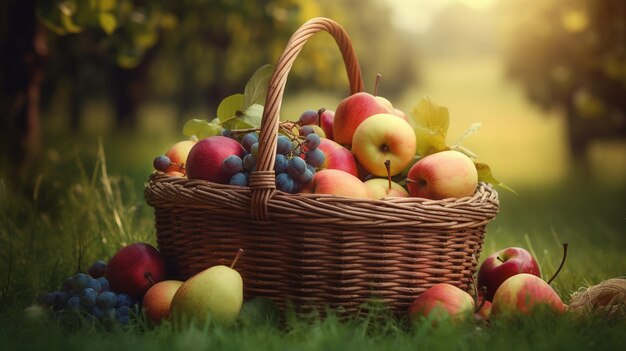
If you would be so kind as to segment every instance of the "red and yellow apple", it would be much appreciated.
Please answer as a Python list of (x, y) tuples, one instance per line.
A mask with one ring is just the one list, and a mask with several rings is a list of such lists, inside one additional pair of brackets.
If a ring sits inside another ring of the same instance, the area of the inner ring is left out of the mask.
[(388, 172), (385, 164), (386, 160), (390, 160), (390, 172), (391, 176), (395, 175), (403, 171), (412, 161), (415, 155), (416, 145), (416, 139), (413, 130), (408, 122), (392, 114), (384, 113), (371, 116), (362, 122), (355, 130), (352, 141), (352, 150), (358, 162), (368, 171), (372, 174), (380, 177), (387, 176)]
[(189, 152), (196, 142), (192, 140), (185, 140), (177, 142), (173, 145), (165, 152), (165, 156), (169, 157), (171, 164), (164, 172), (168, 173), (174, 171), (184, 174), (187, 173), (185, 169)]
[(454, 321), (461, 321), (473, 316), (475, 305), (474, 299), (466, 292), (457, 287), (447, 283), (438, 283), (429, 288), (417, 297), (410, 305), (408, 311), (408, 317), (411, 322), (415, 322), (421, 319), (426, 318), (432, 319), (434, 322), (448, 318)]
[(435, 153), (422, 158), (411, 167), (407, 176), (407, 187), (411, 196), (438, 200), (448, 198), (457, 198), (474, 195), (478, 182), (478, 176), (476, 168), (471, 159), (463, 153), (450, 150)]
[(315, 173), (313, 180), (307, 185), (301, 189), (300, 193), (327, 194), (331, 194), (339, 196), (362, 198), (366, 199), (370, 198), (370, 193), (368, 187), (357, 177), (347, 172), (336, 169), (324, 169)]
[(319, 111), (319, 125), (322, 129), (328, 139), (334, 140), (333, 132), (333, 128), (335, 112), (330, 110), (323, 109)]
[(178, 289), (183, 283), (182, 281), (174, 280), (164, 280), (150, 287), (143, 297), (142, 303), (142, 307), (145, 312), (147, 318), (154, 323), (158, 324), (169, 316), (170, 312), (170, 308), (173, 297)]
[(356, 160), (351, 151), (330, 139), (322, 138), (318, 148), (325, 153), (325, 160), (319, 168), (322, 169), (337, 169), (342, 170), (358, 177), (358, 169)]
[(238, 141), (224, 136), (212, 136), (199, 141), (190, 150), (187, 160), (187, 176), (191, 179), (200, 179), (222, 184), (226, 184), (229, 182), (231, 175), (223, 171), (222, 167), (222, 163), (227, 156), (236, 155), (243, 158), (244, 153), (244, 149)]
[(525, 249), (518, 247), (509, 247), (493, 253), (486, 258), (479, 267), (477, 282), (479, 287), (486, 287), (485, 296), (488, 301), (492, 300), (498, 288), (505, 280), (514, 275), (521, 273), (529, 273), (541, 277), (540, 269), (538, 264), (534, 257)]
[(388, 100), (364, 92), (360, 92), (349, 96), (340, 102), (335, 110), (333, 126), (333, 137), (335, 141), (342, 145), (349, 147), (352, 143), (353, 135), (357, 127), (367, 118), (376, 114), (383, 113), (393, 113), (393, 108)]
[(390, 186), (389, 179), (379, 178), (373, 178), (363, 182), (368, 188), (370, 192), (370, 198), (375, 200), (382, 199), (388, 197), (408, 197), (409, 195), (407, 191), (404, 187), (397, 183), (392, 181)]
[(535, 308), (539, 306), (543, 306), (558, 313), (563, 313), (567, 308), (553, 288), (540, 278), (535, 275), (526, 273), (521, 273), (512, 276), (503, 282), (498, 289), (495, 294), (492, 301), (491, 316), (498, 316), (518, 313), (527, 315), (532, 313)]

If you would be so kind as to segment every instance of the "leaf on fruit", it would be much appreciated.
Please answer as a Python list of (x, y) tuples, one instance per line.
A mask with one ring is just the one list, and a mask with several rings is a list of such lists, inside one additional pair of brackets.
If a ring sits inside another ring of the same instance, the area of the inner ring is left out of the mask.
[(243, 108), (246, 109), (255, 104), (263, 105), (265, 102), (269, 82), (273, 73), (274, 66), (267, 64), (257, 69), (245, 86)]
[(220, 103), (217, 109), (217, 116), (222, 123), (238, 115), (243, 113), (244, 95), (242, 94), (234, 94), (223, 99)]
[(196, 119), (192, 119), (187, 122), (183, 127), (183, 134), (190, 138), (195, 137), (199, 139), (203, 139), (211, 136), (220, 135), (222, 128), (220, 125), (213, 123), (208, 122), (204, 120)]
[(455, 147), (460, 146), (461, 143), (467, 138), (471, 135), (477, 133), (481, 127), (482, 125), (483, 124), (477, 122), (470, 125), (466, 131), (461, 136), (454, 145)]
[(259, 128), (261, 123), (262, 116), (263, 110), (263, 106), (258, 104), (253, 104), (241, 114), (232, 117), (226, 120), (222, 121), (222, 125), (224, 128), (233, 130), (236, 129), (240, 129)]
[(411, 115), (417, 143), (416, 153), (421, 156), (425, 156), (434, 153), (448, 149), (448, 147), (445, 141), (449, 125), (449, 113), (446, 107), (440, 106), (427, 97), (423, 97), (413, 109)]
[(499, 181), (494, 177), (490, 168), (487, 164), (481, 163), (475, 163), (476, 168), (478, 173), (478, 181), (486, 182), (503, 188), (517, 195), (518, 193), (513, 189), (503, 183)]

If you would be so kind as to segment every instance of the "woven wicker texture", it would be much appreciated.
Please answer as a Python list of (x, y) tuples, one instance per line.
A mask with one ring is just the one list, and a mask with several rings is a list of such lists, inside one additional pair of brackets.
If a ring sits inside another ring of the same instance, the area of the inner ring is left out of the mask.
[(394, 198), (382, 200), (371, 200), (315, 194), (288, 194), (275, 190), (273, 164), (279, 120), (278, 114), (288, 72), (298, 53), (309, 37), (321, 30), (327, 31), (335, 38), (344, 58), (352, 92), (361, 91), (363, 87), (359, 67), (347, 34), (337, 23), (325, 18), (316, 18), (305, 23), (292, 37), (277, 64), (270, 84), (261, 128), (259, 170), (252, 175), (250, 187), (239, 187), (183, 178), (176, 178), (157, 173), (151, 176), (145, 190), (146, 201), (154, 208), (158, 246), (164, 256), (171, 277), (183, 280), (204, 269), (217, 264), (229, 265), (240, 247), (246, 251), (236, 266), (244, 280), (244, 298), (263, 296), (272, 299), (284, 308), (290, 302), (300, 311), (330, 307), (351, 314), (358, 312), (362, 304), (374, 298), (385, 303), (395, 312), (403, 312), (414, 298), (433, 284), (444, 282), (469, 290), (483, 243), (486, 225), (497, 215), (499, 207), (498, 196), (491, 186), (481, 183), (473, 196), (459, 199), (431, 200), (416, 198)]

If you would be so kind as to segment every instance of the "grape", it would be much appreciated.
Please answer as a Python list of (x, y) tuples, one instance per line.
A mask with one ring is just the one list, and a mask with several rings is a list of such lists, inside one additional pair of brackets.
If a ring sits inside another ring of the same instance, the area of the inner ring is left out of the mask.
[(250, 149), (250, 153), (256, 157), (258, 157), (259, 145), (259, 143), (257, 142), (253, 144)]
[(278, 190), (288, 193), (292, 193), (294, 188), (294, 181), (292, 177), (287, 173), (281, 173), (276, 176), (276, 186)]
[(103, 260), (99, 260), (95, 262), (94, 262), (88, 271), (89, 275), (94, 278), (99, 278), (104, 276), (106, 268), (106, 264)]
[(130, 307), (132, 305), (132, 301), (129, 295), (128, 295), (124, 293), (121, 293), (117, 295), (116, 300), (117, 300), (116, 307), (126, 306)]
[(291, 177), (296, 179), (306, 171), (306, 163), (302, 158), (298, 157), (293, 157), (289, 162), (286, 170), (287, 172)]
[(314, 174), (314, 173), (307, 169), (297, 180), (301, 183), (303, 184), (307, 184), (311, 182), (313, 180)]
[(309, 164), (307, 164), (307, 170), (311, 171), (314, 175), (316, 172), (316, 168)]
[(117, 302), (117, 297), (115, 293), (113, 292), (108, 291), (100, 294), (97, 298), (97, 303), (99, 307), (103, 309), (112, 308), (116, 306)]
[(276, 174), (284, 173), (286, 170), (289, 161), (288, 160), (286, 156), (282, 154), (277, 154), (275, 158), (275, 161), (274, 170)]
[(104, 277), (100, 277), (96, 279), (100, 282), (101, 286), (101, 292), (107, 291), (110, 289), (110, 285), (108, 280)]
[(290, 152), (292, 148), (292, 143), (290, 139), (287, 136), (283, 135), (279, 135), (277, 138), (277, 151), (276, 149), (277, 154), (288, 155)]
[(310, 125), (306, 125), (300, 128), (299, 127), (299, 131), (300, 135), (307, 136), (310, 134), (314, 134), (315, 133), (315, 129), (311, 126)]
[(319, 147), (321, 140), (320, 136), (314, 133), (307, 135), (304, 141), (304, 143), (309, 150), (315, 149)]
[(325, 154), (319, 149), (313, 149), (307, 151), (305, 157), (307, 163), (308, 163), (312, 166), (317, 168), (323, 164), (325, 159)]
[(306, 125), (317, 124), (318, 122), (318, 111), (312, 110), (305, 110), (299, 118), (298, 122), (302, 125)]
[(69, 294), (67, 292), (61, 291), (55, 291), (54, 293), (53, 291), (54, 306), (53, 306), (55, 310), (59, 310), (63, 309), (65, 305), (66, 305), (69, 298)]
[(223, 171), (228, 174), (234, 174), (241, 171), (243, 168), (243, 162), (242, 160), (239, 156), (235, 155), (230, 155), (223, 160), (222, 165), (222, 171)]
[(155, 158), (153, 162), (153, 167), (157, 170), (163, 172), (164, 172), (170, 167), (171, 163), (171, 162), (170, 158), (165, 155), (160, 155)]
[(292, 190), (293, 195), (294, 194), (299, 192), (301, 188), (301, 184), (299, 182), (295, 181), (294, 182), (294, 186)]
[(73, 296), (69, 298), (66, 303), (66, 308), (71, 311), (79, 311), (81, 308), (81, 302), (80, 297), (76, 296)]
[(76, 273), (72, 278), (72, 288), (73, 290), (78, 292), (83, 290), (87, 285), (90, 278), (87, 274), (83, 273)]
[(91, 288), (86, 288), (81, 291), (80, 296), (80, 304), (86, 307), (91, 307), (95, 305), (96, 303), (98, 293), (93, 289)]
[(257, 133), (252, 132), (244, 135), (241, 139), (240, 143), (244, 148), (245, 150), (250, 151), (253, 144), (258, 142), (259, 138)]
[(223, 129), (221, 132), (221, 135), (230, 138), (235, 139), (235, 136), (232, 130), (227, 129)]
[(101, 286), (100, 282), (96, 279), (92, 278), (91, 277), (88, 281), (86, 288), (91, 288), (97, 292), (98, 294), (101, 290)]
[(231, 185), (244, 186), (248, 186), (248, 176), (245, 174), (247, 173), (239, 172), (233, 175), (230, 179), (229, 184)]
[(252, 154), (247, 154), (243, 159), (243, 169), (246, 171), (251, 172), (255, 170), (256, 168), (256, 161), (257, 163), (256, 157)]
[(90, 311), (90, 314), (97, 319), (101, 319), (101, 316), (102, 318), (104, 312), (102, 308), (101, 309), (98, 305), (94, 305)]

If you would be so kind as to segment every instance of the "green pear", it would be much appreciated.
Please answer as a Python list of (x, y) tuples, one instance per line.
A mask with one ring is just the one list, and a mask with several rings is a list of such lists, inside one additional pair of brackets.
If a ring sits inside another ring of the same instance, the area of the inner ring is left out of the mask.
[(223, 325), (229, 325), (237, 321), (243, 302), (243, 281), (241, 276), (233, 267), (243, 250), (240, 250), (231, 266), (217, 265), (200, 272), (185, 281), (176, 292), (171, 302), (171, 313), (178, 321), (182, 318), (192, 319), (202, 323), (206, 322), (208, 318)]

